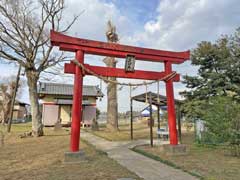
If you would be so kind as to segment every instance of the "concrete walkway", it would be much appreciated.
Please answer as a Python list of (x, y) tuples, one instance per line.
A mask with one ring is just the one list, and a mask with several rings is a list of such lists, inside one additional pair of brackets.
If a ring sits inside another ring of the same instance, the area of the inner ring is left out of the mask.
[[(146, 180), (197, 180), (197, 178), (190, 175), (178, 169), (175, 169), (160, 162), (149, 158), (135, 152), (129, 149), (137, 145), (146, 144), (150, 141), (142, 140), (133, 141), (119, 142), (114, 142), (108, 141), (102, 138), (98, 137), (86, 132), (81, 133), (81, 138), (82, 138), (92, 144), (97, 148), (107, 153), (109, 157), (115, 160), (120, 164), (136, 174), (140, 177)], [(159, 143), (158, 141), (154, 143)]]

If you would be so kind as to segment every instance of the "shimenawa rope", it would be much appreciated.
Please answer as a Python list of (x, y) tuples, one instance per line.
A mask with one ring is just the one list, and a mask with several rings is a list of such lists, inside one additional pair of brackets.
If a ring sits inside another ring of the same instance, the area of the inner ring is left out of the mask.
[(138, 86), (144, 86), (142, 85), (146, 86), (160, 81), (167, 81), (175, 77), (178, 74), (175, 72), (173, 72), (167, 75), (162, 78), (155, 80), (147, 82), (145, 81), (141, 83), (126, 83), (120, 82), (113, 80), (111, 80), (106, 77), (100, 75), (85, 67), (84, 64), (81, 63), (75, 59), (71, 61), (74, 63), (82, 69), (83, 73), (87, 72), (88, 73), (92, 75), (97, 77), (107, 83), (112, 83), (123, 86), (133, 86), (131, 87)]

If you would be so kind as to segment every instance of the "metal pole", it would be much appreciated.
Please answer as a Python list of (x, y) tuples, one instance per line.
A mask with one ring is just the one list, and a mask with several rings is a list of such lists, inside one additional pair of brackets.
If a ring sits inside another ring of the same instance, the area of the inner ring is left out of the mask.
[[(79, 66), (75, 66), (74, 85), (73, 105), (72, 110), (72, 114), (71, 133), (71, 137), (70, 150), (73, 152), (75, 152), (79, 151), (80, 130), (80, 125), (82, 118), (82, 95), (83, 77), (82, 70)], [(76, 52), (76, 59), (81, 63), (83, 63), (84, 59), (84, 52), (80, 50)]]
[(17, 74), (15, 87), (13, 93), (11, 104), (10, 112), (10, 116), (8, 122), (8, 126), (7, 131), (9, 134), (11, 130), (11, 126), (13, 117), (14, 108), (15, 100), (18, 88), (20, 77), (21, 69), (21, 65), (19, 65), (18, 73)]
[(152, 108), (152, 98), (151, 91), (149, 97), (150, 101), (149, 99), (150, 107), (150, 142), (152, 148), (153, 146), (153, 123)]
[[(171, 79), (167, 81), (166, 82), (166, 89), (167, 101), (168, 119), (169, 128), (170, 138), (170, 144), (173, 145), (177, 145), (178, 143), (178, 139), (176, 125), (176, 116), (175, 112), (174, 97), (173, 84), (173, 80)], [(172, 69), (171, 64), (170, 62), (165, 62), (164, 64), (165, 66), (165, 70), (167, 74), (172, 73)]]

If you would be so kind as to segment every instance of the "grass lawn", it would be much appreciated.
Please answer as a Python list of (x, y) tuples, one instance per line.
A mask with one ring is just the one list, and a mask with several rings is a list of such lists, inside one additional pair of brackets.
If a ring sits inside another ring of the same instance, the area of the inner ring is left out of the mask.
[[(87, 131), (93, 133), (93, 134), (106, 139), (110, 141), (126, 141), (130, 140), (130, 124), (126, 124), (120, 124), (119, 127), (119, 131), (115, 132), (109, 131), (106, 127), (105, 125), (101, 125), (99, 131), (93, 131), (89, 129), (84, 129)], [(133, 125), (133, 138), (136, 139), (149, 139), (150, 137), (150, 130), (146, 123), (138, 122), (134, 122)], [(157, 128), (157, 127), (156, 123), (154, 128), (153, 126), (153, 135), (155, 139), (157, 136), (156, 132)]]
[[(128, 177), (139, 179), (136, 175), (130, 172), (113, 160), (107, 157), (107, 155), (97, 150), (92, 146), (81, 140), (81, 148), (85, 151), (88, 161), (80, 164), (70, 165), (63, 164), (64, 152), (69, 151), (69, 131), (63, 130), (55, 132), (50, 128), (45, 128), (45, 136), (37, 138), (28, 137), (28, 138), (18, 138), (19, 133), (27, 131), (31, 128), (31, 124), (19, 124), (17, 125), (13, 125), (11, 134), (5, 136), (5, 142), (4, 147), (0, 147), (0, 179), (3, 180), (21, 180), (19, 179), (28, 180), (34, 179), (35, 180), (75, 180), (73, 179), (82, 180), (115, 180), (119, 178)], [(0, 130), (3, 130), (1, 126)]]
[(173, 166), (180, 168), (189, 172), (195, 174), (199, 175), (203, 177), (203, 179), (210, 180), (240, 180), (240, 158), (228, 156), (226, 153), (227, 150), (222, 147), (217, 147), (201, 146), (193, 144), (193, 134), (187, 133), (189, 134), (183, 134), (183, 143), (186, 144), (189, 150), (188, 154), (183, 156), (170, 156), (166, 155), (162, 152), (161, 152), (159, 147), (150, 148), (149, 146), (139, 146), (135, 148), (136, 151), (140, 151), (140, 153), (147, 153), (148, 156), (153, 156), (153, 158), (157, 159)]

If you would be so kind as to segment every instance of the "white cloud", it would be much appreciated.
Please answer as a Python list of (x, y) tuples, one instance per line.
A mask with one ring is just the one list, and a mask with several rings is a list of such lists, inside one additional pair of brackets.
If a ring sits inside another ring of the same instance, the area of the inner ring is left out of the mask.
[(112, 20), (116, 25), (117, 23), (117, 29), (119, 33), (120, 31), (120, 37), (121, 39), (121, 34), (125, 34), (129, 33), (129, 27), (131, 23), (127, 17), (123, 15), (113, 3), (109, 2), (108, 3), (101, 0), (70, 0), (66, 1), (67, 4), (66, 15), (69, 19), (75, 14), (77, 14), (83, 11), (84, 11), (80, 16), (78, 20), (73, 26), (71, 29), (70, 33), (83, 38), (87, 38), (92, 39), (101, 40), (105, 41), (106, 40), (105, 36), (106, 24), (108, 20)]
[(168, 49), (179, 51), (184, 50), (188, 48), (193, 48), (199, 42), (203, 40), (209, 40), (211, 41), (217, 39), (221, 34), (225, 34), (232, 33), (240, 24), (238, 24), (240, 21), (240, 17), (239, 0), (220, 0), (216, 1), (200, 0), (195, 1), (187, 0), (161, 0), (157, 9), (158, 16), (146, 23), (142, 32), (139, 32), (133, 35), (137, 41), (144, 41), (145, 45), (151, 47), (157, 48)]

